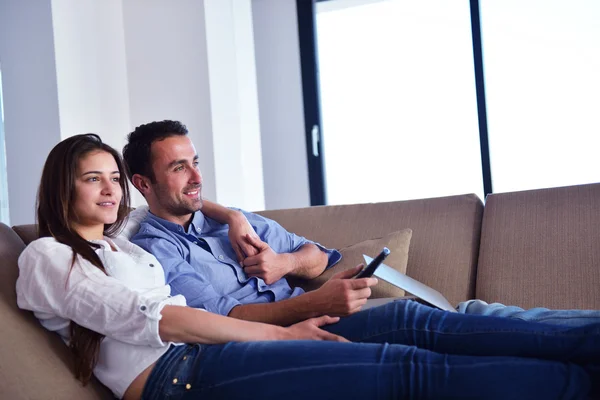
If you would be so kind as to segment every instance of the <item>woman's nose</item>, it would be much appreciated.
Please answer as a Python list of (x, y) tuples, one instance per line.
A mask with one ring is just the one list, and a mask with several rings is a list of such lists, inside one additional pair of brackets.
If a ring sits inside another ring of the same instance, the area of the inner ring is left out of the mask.
[(102, 194), (105, 195), (110, 195), (112, 194), (114, 190), (112, 182), (109, 180), (104, 180), (102, 185)]

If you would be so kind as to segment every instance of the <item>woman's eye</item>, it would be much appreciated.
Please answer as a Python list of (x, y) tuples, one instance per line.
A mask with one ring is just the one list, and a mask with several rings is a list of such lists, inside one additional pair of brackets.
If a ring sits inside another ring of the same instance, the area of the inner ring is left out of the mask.
[(87, 179), (87, 181), (94, 182), (98, 181), (98, 178), (96, 177), (91, 177)]
[(114, 177), (112, 178), (113, 182), (118, 182), (120, 181), (120, 177)]

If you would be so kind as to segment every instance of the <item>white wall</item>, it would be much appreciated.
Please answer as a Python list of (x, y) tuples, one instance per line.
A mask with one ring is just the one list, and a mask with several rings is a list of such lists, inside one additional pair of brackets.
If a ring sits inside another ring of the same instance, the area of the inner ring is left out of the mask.
[(54, 39), (61, 133), (62, 138), (87, 132), (98, 133), (106, 143), (120, 150), (125, 143), (125, 135), (130, 127), (129, 106), (122, 9), (120, 1), (111, 1), (99, 2), (95, 0), (52, 0), (52, 8)]
[(296, 8), (296, 0), (253, 0), (253, 15), (256, 63), (262, 142), (265, 200), (267, 209), (278, 209), (310, 206), (310, 201), (305, 136), (305, 129)]
[[(12, 224), (33, 223), (35, 195), (43, 163), (50, 149), (63, 138), (82, 132), (98, 132), (110, 144), (121, 150), (127, 133), (139, 124), (162, 119), (176, 119), (186, 123), (197, 149), (204, 178), (204, 196), (224, 203), (250, 209), (298, 207), (309, 205), (309, 198), (296, 21), (295, 0), (181, 0), (174, 2), (162, 0), (47, 0), (27, 1), (0, 0), (0, 60), (2, 64), (10, 210)], [(133, 204), (143, 203), (139, 195)]]
[(208, 54), (211, 105), (212, 109), (214, 155), (215, 159), (215, 177), (217, 184), (216, 200), (224, 205), (241, 207), (248, 210), (260, 210), (265, 208), (260, 128), (252, 19), (252, 7), (251, 0), (205, 0), (206, 22), (206, 38)]
[(157, 120), (169, 119), (182, 121), (187, 127), (198, 152), (200, 166), (204, 179), (204, 195), (213, 200), (216, 195), (209, 81), (203, 2), (195, 0), (177, 0), (176, 6), (169, 1), (125, 0), (123, 6), (125, 41), (130, 101), (131, 127)]
[(35, 213), (35, 198), (43, 164), (49, 151), (60, 139), (57, 87), (53, 37), (51, 5), (50, 0), (25, 1), (0, 0), (0, 62), (2, 69), (2, 80), (9, 197), (10, 222), (14, 225), (33, 222)]

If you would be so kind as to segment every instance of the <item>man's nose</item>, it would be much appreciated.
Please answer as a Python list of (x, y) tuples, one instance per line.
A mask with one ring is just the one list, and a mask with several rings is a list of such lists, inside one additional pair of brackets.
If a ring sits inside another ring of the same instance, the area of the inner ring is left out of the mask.
[(202, 182), (202, 175), (199, 169), (192, 169), (192, 172), (190, 178), (190, 182), (194, 183), (195, 184), (201, 184)]

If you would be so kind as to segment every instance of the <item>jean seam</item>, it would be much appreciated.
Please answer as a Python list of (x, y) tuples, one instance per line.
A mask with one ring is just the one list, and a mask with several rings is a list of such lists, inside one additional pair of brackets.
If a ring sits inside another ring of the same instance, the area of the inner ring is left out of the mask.
[(364, 341), (379, 336), (397, 332), (405, 332), (409, 331), (419, 333), (427, 333), (439, 335), (450, 335), (454, 336), (473, 335), (491, 334), (500, 333), (515, 333), (541, 335), (555, 337), (586, 337), (592, 334), (599, 334), (595, 329), (593, 332), (578, 333), (580, 332), (575, 333), (555, 331), (549, 332), (534, 332), (530, 331), (505, 329), (485, 330), (486, 331), (479, 330), (456, 332), (446, 332), (430, 329), (423, 329), (409, 328), (407, 329), (394, 329), (378, 333), (363, 337), (359, 340)]
[[(338, 368), (346, 366), (371, 366), (375, 363), (369, 362), (367, 363), (340, 363), (324, 364), (314, 365), (303, 367), (281, 369), (265, 372), (250, 374), (244, 376), (229, 380), (220, 382), (209, 386), (206, 388), (216, 388), (223, 385), (234, 383), (248, 379), (252, 379), (263, 376), (276, 374), (293, 372), (296, 373), (317, 368)], [(394, 365), (399, 363), (397, 362), (389, 362), (385, 363), (377, 363), (377, 365)]]

